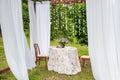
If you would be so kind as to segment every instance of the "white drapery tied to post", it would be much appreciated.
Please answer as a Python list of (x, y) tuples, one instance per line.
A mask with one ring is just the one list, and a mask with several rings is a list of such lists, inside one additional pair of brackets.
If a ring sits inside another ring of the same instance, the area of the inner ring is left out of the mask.
[[(36, 43), (38, 43), (39, 47), (40, 47), (41, 55), (49, 55), (50, 38), (50, 1), (44, 1), (40, 2), (36, 2), (36, 7), (34, 12), (33, 7), (33, 5), (31, 5), (32, 8), (30, 9), (29, 7), (29, 11), (31, 11), (30, 14), (30, 19), (31, 17), (30, 22), (31, 27), (30, 25), (30, 27), (31, 31), (30, 29), (31, 41), (30, 39), (31, 43), (31, 50), (35, 50), (33, 48), (33, 44)], [(36, 10), (36, 15), (35, 13)], [(36, 24), (35, 22), (36, 20)], [(35, 16), (32, 16), (33, 15)]]
[(119, 7), (120, 0), (86, 0), (87, 2), (87, 19), (88, 31), (89, 49), (90, 59), (91, 57), (92, 68), (93, 74), (95, 78), (95, 80), (120, 80), (120, 46), (120, 21), (120, 5)]
[(28, 0), (28, 9), (29, 13), (30, 25), (30, 44), (31, 52), (33, 53), (34, 57), (34, 62), (35, 60), (35, 53), (33, 44), (37, 42), (37, 38), (36, 34), (37, 34), (36, 21), (36, 17), (35, 13), (34, 2), (30, 0)]
[(1, 25), (3, 41), (4, 43), (5, 53), (7, 61), (8, 64), (11, 70), (17, 79), (18, 80), (29, 80), (27, 71), (28, 67), (30, 69), (34, 67), (35, 65), (35, 63), (33, 59), (32, 53), (30, 53), (27, 43), (24, 32), (23, 28), (22, 11), (22, 5), (21, 0), (0, 0), (0, 13)]

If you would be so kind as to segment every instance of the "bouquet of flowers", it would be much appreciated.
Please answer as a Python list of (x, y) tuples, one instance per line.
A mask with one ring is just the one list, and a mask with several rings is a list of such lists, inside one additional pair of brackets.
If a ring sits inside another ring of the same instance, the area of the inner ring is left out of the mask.
[(60, 40), (59, 38), (59, 43), (63, 49), (65, 47), (65, 43), (66, 45), (68, 43), (68, 39), (66, 38), (61, 38)]

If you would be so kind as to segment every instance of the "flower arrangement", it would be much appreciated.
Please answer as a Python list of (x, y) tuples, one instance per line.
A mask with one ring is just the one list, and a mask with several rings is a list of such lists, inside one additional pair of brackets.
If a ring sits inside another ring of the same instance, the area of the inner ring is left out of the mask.
[(60, 38), (59, 41), (59, 43), (63, 49), (64, 47), (66, 46), (64, 45), (68, 43), (68, 39), (66, 38)]

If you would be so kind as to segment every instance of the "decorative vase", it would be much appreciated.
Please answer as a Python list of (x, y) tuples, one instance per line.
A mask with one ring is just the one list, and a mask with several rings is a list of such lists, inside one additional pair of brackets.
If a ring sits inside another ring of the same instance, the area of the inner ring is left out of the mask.
[(65, 46), (65, 44), (61, 44), (61, 47), (64, 48)]

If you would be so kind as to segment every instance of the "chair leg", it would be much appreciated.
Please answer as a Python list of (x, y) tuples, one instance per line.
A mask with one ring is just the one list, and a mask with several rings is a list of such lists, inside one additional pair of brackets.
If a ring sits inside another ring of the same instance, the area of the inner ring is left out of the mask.
[(39, 64), (40, 66), (41, 59), (39, 57)]
[(45, 58), (45, 59), (46, 71), (47, 69), (47, 58)]
[(37, 65), (37, 60), (35, 62)]
[(40, 66), (40, 58), (36, 58), (36, 62), (35, 60), (36, 65), (39, 64)]
[(38, 61), (39, 61), (37, 57), (35, 62), (37, 66)]
[[(37, 58), (35, 62), (37, 64), (38, 62), (40, 67), (41, 62), (41, 58)], [(45, 63), (46, 69), (47, 71), (47, 58), (42, 58), (45, 59)]]
[(84, 67), (85, 61), (85, 59), (82, 59), (82, 67)]

